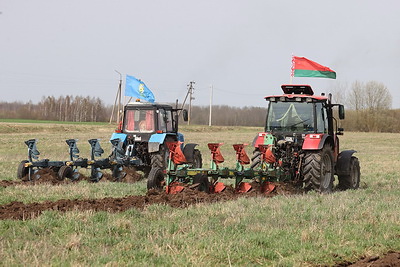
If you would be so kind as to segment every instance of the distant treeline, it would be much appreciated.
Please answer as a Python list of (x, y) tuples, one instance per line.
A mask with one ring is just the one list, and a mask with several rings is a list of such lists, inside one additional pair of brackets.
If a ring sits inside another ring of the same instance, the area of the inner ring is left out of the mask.
[[(212, 106), (212, 125), (225, 126), (264, 126), (266, 117), (267, 108), (257, 107), (233, 107), (225, 105)], [(192, 109), (192, 114), (191, 118), (190, 123), (201, 125), (209, 125), (209, 116), (210, 110), (208, 106), (193, 106)]]
[(43, 97), (39, 103), (35, 104), (31, 102), (26, 103), (18, 102), (6, 103), (8, 102), (0, 102), (0, 118), (11, 119), (22, 119), (45, 120), (65, 121), (82, 122), (103, 122), (109, 119), (110, 108), (104, 105), (104, 104), (100, 98), (76, 96), (61, 96), (57, 98), (50, 96), (48, 97)]

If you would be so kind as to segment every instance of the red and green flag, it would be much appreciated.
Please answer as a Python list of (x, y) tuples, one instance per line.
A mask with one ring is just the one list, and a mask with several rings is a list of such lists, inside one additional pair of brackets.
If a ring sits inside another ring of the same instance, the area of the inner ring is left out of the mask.
[(323, 66), (319, 64), (304, 57), (300, 57), (294, 56), (292, 58), (292, 66), (291, 70), (292, 70), (291, 76), (298, 77), (316, 77), (327, 78), (336, 79), (336, 72), (325, 66)]

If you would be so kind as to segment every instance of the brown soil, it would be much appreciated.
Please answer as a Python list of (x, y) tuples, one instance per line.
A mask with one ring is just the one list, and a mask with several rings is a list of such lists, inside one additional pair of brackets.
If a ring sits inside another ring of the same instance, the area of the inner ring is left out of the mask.
[(118, 180), (117, 180), (109, 174), (104, 174), (104, 176), (102, 180), (106, 180), (114, 182), (115, 182), (134, 183), (143, 179), (143, 175), (139, 174), (135, 169), (136, 168), (128, 167), (124, 167), (123, 172), (127, 173), (126, 174), (122, 179)]
[(355, 262), (351, 263), (350, 262), (346, 262), (335, 265), (337, 267), (348, 267), (346, 266), (356, 267), (400, 267), (400, 252), (395, 252), (391, 251), (386, 254), (381, 256), (367, 257), (363, 257), (359, 260)]
[(153, 204), (163, 204), (178, 208), (184, 208), (191, 205), (199, 203), (209, 203), (221, 201), (226, 201), (236, 199), (240, 197), (259, 196), (271, 197), (278, 194), (294, 194), (299, 193), (299, 189), (295, 188), (289, 184), (277, 184), (276, 190), (269, 194), (263, 194), (254, 189), (249, 192), (244, 194), (236, 192), (234, 188), (228, 186), (222, 193), (213, 194), (209, 194), (186, 187), (181, 193), (172, 195), (167, 194), (163, 191), (150, 190), (145, 196), (128, 196), (120, 198), (115, 198), (109, 197), (101, 199), (85, 199), (81, 200), (75, 199), (63, 199), (55, 201), (48, 201), (37, 203), (30, 203), (26, 204), (16, 201), (0, 206), (0, 219), (14, 219), (19, 220), (30, 219), (40, 215), (43, 211), (50, 210), (55, 210), (63, 212), (74, 210), (90, 210), (99, 211), (120, 212), (132, 208), (142, 209), (146, 206)]

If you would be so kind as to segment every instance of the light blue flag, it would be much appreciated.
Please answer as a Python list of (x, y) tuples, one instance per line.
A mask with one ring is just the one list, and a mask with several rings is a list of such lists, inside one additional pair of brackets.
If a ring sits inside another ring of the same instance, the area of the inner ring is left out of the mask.
[(155, 99), (153, 94), (141, 80), (139, 80), (132, 76), (128, 75), (126, 75), (125, 96), (129, 96), (138, 98), (152, 103), (156, 100)]

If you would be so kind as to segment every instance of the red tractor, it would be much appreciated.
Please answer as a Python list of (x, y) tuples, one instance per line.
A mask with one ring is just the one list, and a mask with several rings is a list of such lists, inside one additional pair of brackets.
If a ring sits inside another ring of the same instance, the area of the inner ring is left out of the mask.
[(332, 104), (330, 93), (328, 98), (324, 94), (316, 97), (310, 85), (281, 85), (284, 94), (264, 97), (269, 103), (266, 119), (265, 132), (259, 133), (253, 141), (254, 151), (252, 158), (251, 168), (255, 170), (262, 167), (269, 170), (270, 176), (274, 176), (276, 181), (293, 181), (303, 187), (306, 191), (315, 190), (319, 192), (328, 193), (333, 190), (334, 175), (338, 175), (338, 188), (343, 190), (350, 189), (358, 189), (360, 181), (360, 165), (357, 157), (353, 156), (356, 150), (346, 150), (339, 153), (339, 142), (338, 135), (343, 135), (343, 128), (338, 128), (338, 122), (334, 114), (334, 107), (337, 107), (338, 119), (345, 119), (344, 106), (340, 104)]

